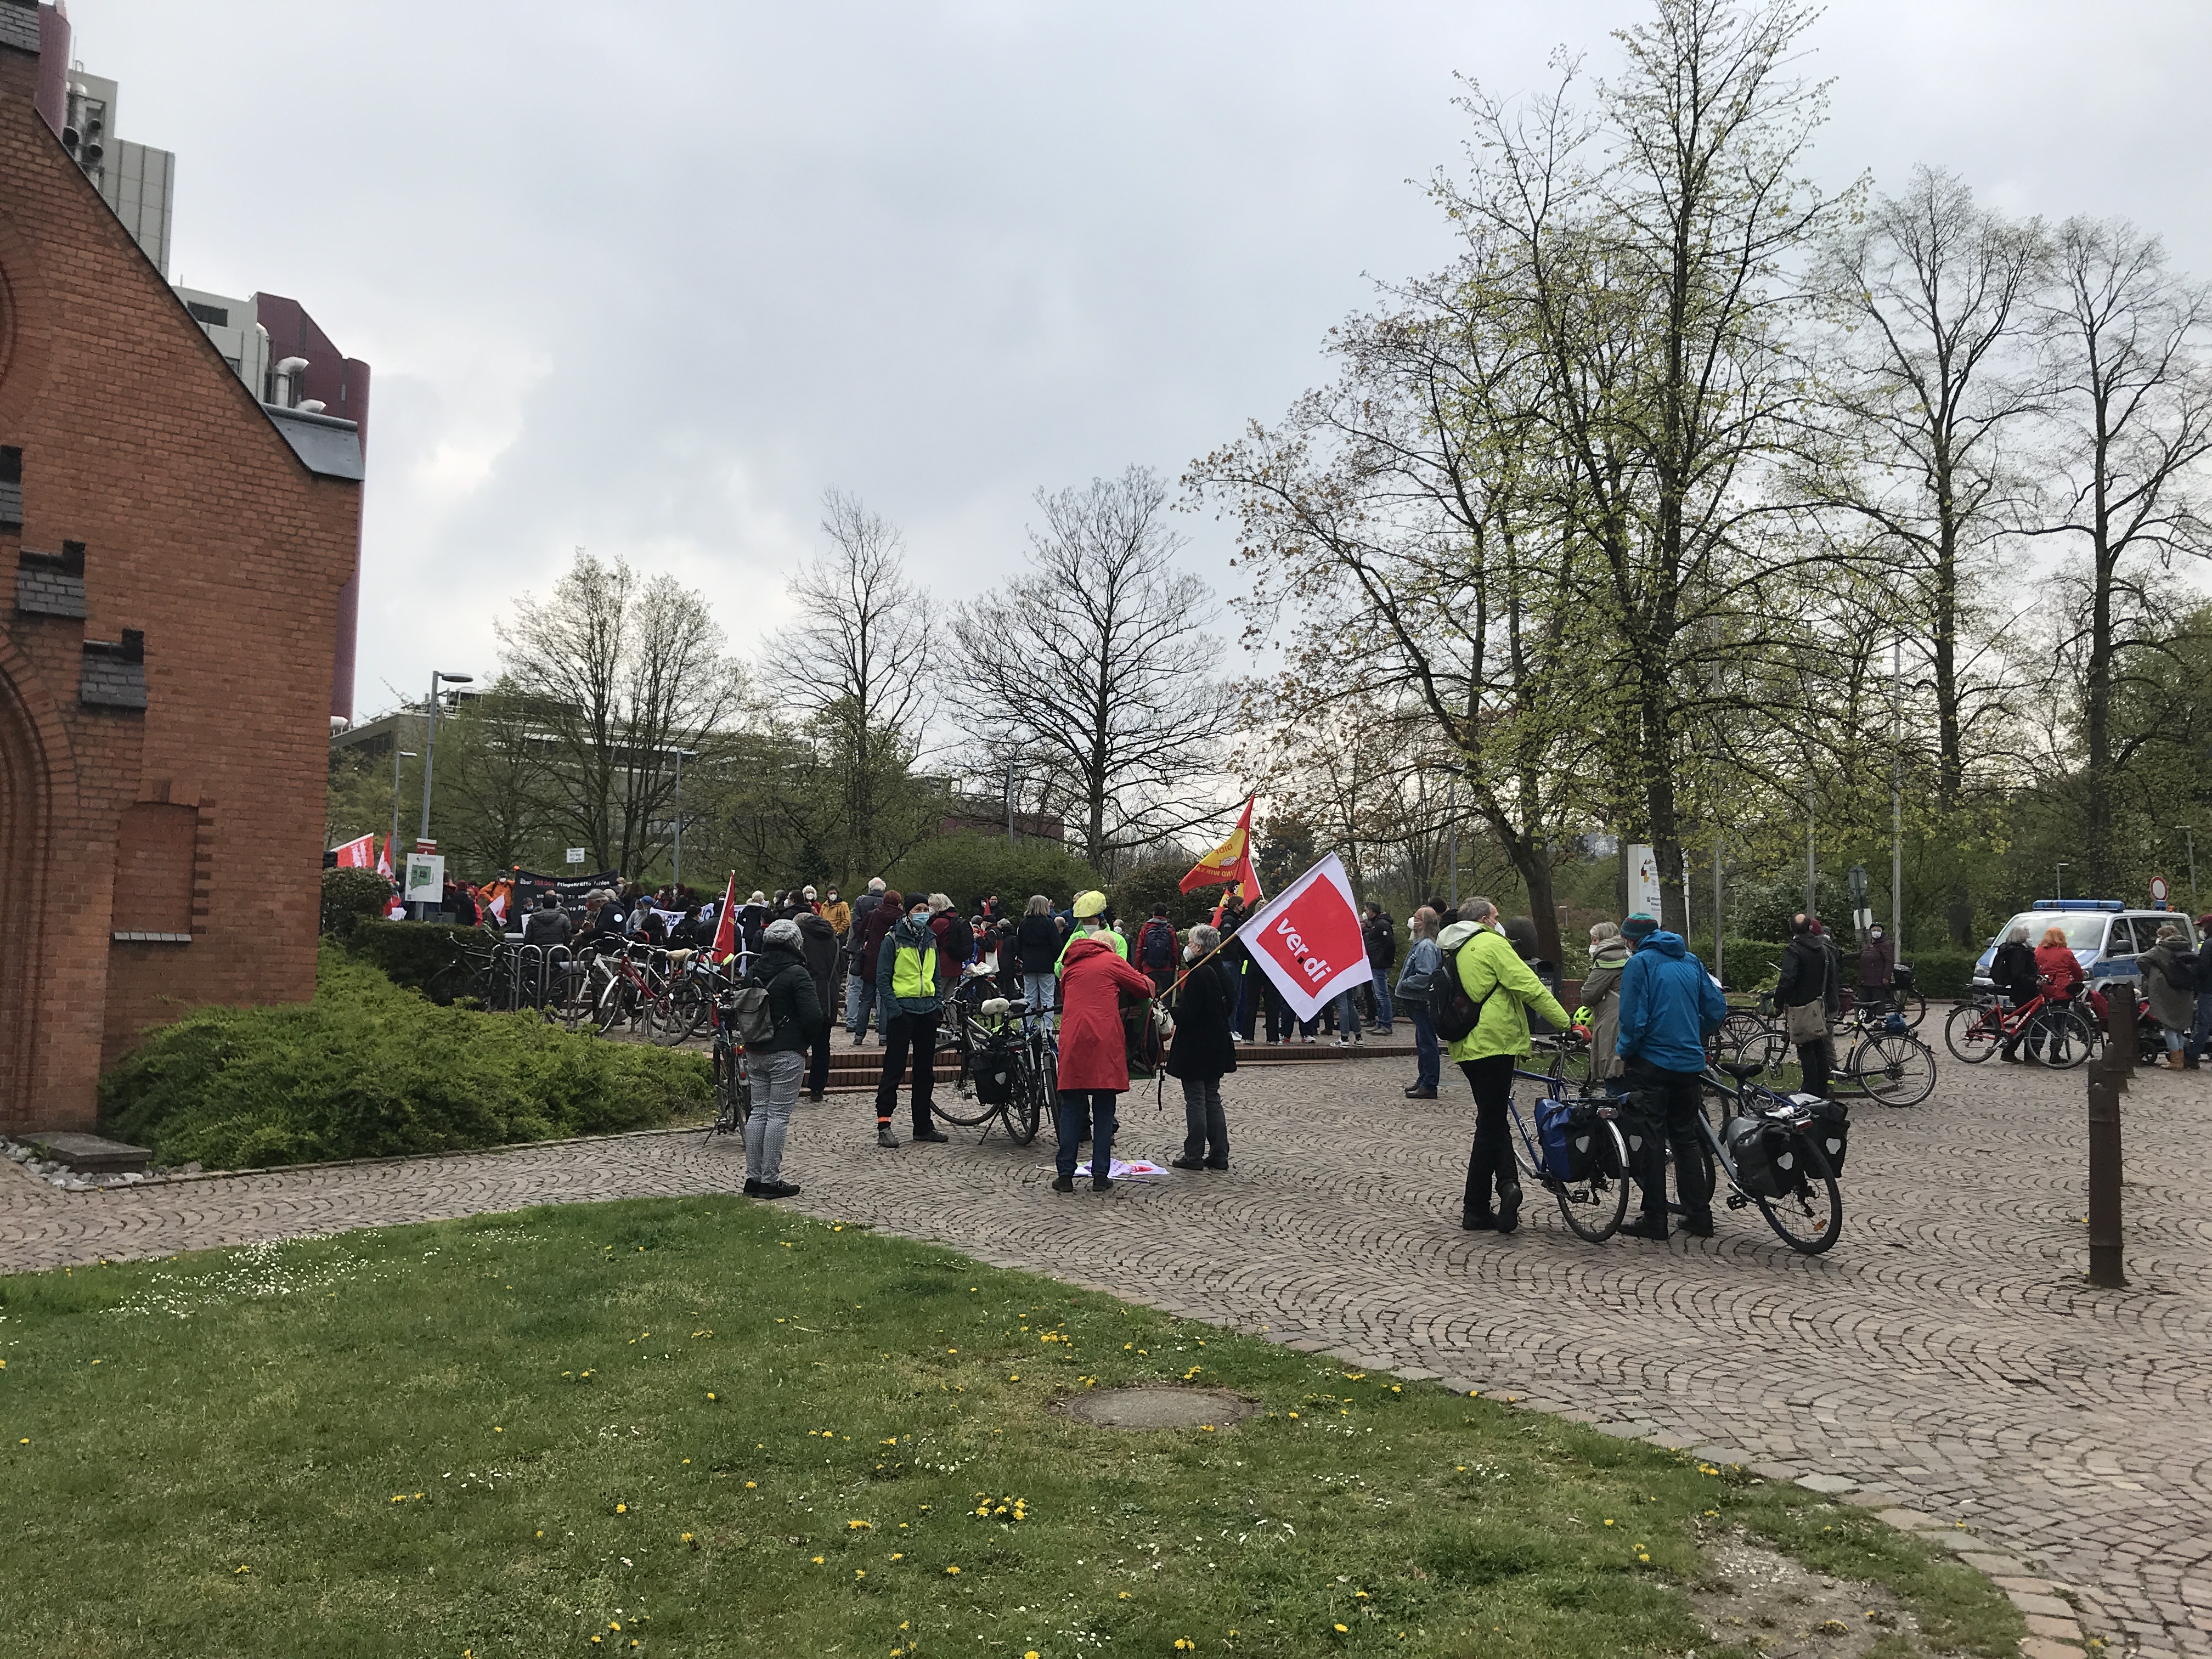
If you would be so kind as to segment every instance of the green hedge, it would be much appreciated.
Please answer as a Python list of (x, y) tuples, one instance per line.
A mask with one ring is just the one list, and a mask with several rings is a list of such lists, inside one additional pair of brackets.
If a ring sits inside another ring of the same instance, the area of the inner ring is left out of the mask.
[[(1778, 976), (1778, 963), (1786, 946), (1778, 943), (1728, 936), (1723, 940), (1723, 978), (1729, 989), (1750, 992), (1774, 983)], [(1692, 936), (1689, 941), (1690, 948), (1710, 969), (1713, 962), (1711, 935)]]
[(1913, 969), (1916, 986), (1923, 995), (1935, 998), (1954, 999), (1969, 995), (1974, 965), (1982, 952), (1978, 951), (1948, 949), (1923, 951), (1906, 949), (1902, 958)]
[(348, 1158), (429, 1152), (653, 1127), (710, 1103), (705, 1057), (568, 1032), (530, 1017), (438, 1007), (328, 945), (320, 953), (317, 995), (308, 1003), (250, 1009), (206, 1008), (157, 1031), (100, 1081), (102, 1129), (154, 1151), (156, 1162), (234, 1169)]
[[(1906, 950), (1903, 958), (1913, 969), (1916, 985), (1925, 997), (1955, 998), (1969, 994), (1973, 966), (1980, 952), (1948, 950)], [(1787, 947), (1783, 944), (1729, 937), (1725, 941), (1724, 981), (1731, 991), (1750, 992), (1771, 987), (1778, 976), (1779, 961)], [(1712, 961), (1711, 935), (1692, 938), (1689, 947), (1710, 967)], [(1844, 945), (1844, 967), (1846, 981), (1855, 981), (1856, 968), (1856, 946)]]
[(395, 984), (419, 989), (453, 959), (457, 945), (485, 943), (489, 937), (484, 929), (449, 924), (376, 920), (360, 923), (346, 943), (354, 954), (377, 967)]
[(349, 939), (356, 930), (386, 908), (392, 890), (390, 882), (375, 872), (357, 867), (331, 868), (322, 872), (320, 932), (342, 940)]

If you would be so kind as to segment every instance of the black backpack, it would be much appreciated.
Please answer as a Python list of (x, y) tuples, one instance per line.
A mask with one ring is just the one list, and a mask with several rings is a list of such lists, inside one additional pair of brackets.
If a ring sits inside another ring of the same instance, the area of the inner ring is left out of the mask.
[[(1459, 957), (1479, 935), (1480, 929), (1459, 944), (1440, 966), (1437, 978), (1431, 981), (1432, 1024), (1438, 1039), (1445, 1042), (1457, 1042), (1474, 1030), (1489, 999), (1498, 992), (1497, 985), (1479, 1001), (1467, 993), (1459, 969)], [(1436, 994), (1438, 984), (1443, 988), (1441, 995)]]
[(1139, 942), (1139, 965), (1150, 969), (1164, 968), (1172, 961), (1175, 940), (1175, 931), (1172, 924), (1158, 917), (1146, 921), (1140, 933)]

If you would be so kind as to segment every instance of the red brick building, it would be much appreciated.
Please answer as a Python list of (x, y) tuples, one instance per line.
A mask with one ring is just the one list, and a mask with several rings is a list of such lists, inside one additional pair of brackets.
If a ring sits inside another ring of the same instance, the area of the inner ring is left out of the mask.
[(51, 9), (0, 0), (0, 579), (14, 577), (0, 600), (0, 886), (9, 914), (0, 931), (0, 1131), (93, 1127), (97, 1073), (142, 1031), (195, 1004), (304, 1000), (313, 989), (328, 723), (342, 608), (358, 562), (360, 437), (352, 422), (265, 406), (242, 384), (62, 146), (57, 100), (67, 47)]

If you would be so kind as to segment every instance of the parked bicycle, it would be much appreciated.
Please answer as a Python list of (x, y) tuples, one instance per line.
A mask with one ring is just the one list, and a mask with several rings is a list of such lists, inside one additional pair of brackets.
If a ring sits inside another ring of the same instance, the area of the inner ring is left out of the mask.
[(1623, 1101), (1609, 1095), (1589, 1095), (1586, 1081), (1572, 1098), (1567, 1090), (1575, 1051), (1583, 1051), (1583, 1077), (1587, 1078), (1587, 1044), (1562, 1040), (1547, 1042), (1552, 1058), (1546, 1073), (1515, 1069), (1514, 1079), (1540, 1084), (1544, 1091), (1534, 1105), (1534, 1133), (1521, 1111), (1516, 1089), (1507, 1102), (1518, 1142), (1513, 1154), (1525, 1180), (1553, 1195), (1569, 1229), (1589, 1243), (1603, 1243), (1619, 1230), (1626, 1213), (1634, 1170), (1632, 1156), (1641, 1140), (1622, 1127)]
[(1722, 1127), (1717, 1131), (1709, 1111), (1696, 1115), (1708, 1191), (1715, 1191), (1713, 1175), (1723, 1174), (1731, 1189), (1724, 1200), (1730, 1210), (1754, 1205), (1783, 1243), (1802, 1254), (1818, 1255), (1830, 1249), (1840, 1235), (1844, 1211), (1837, 1176), (1844, 1164), (1848, 1139), (1848, 1109), (1841, 1103), (1788, 1097), (1753, 1081), (1765, 1069), (1758, 1060), (1729, 1061), (1708, 1069), (1705, 1079), (1707, 1104), (1722, 1108)]
[[(1831, 1072), (1830, 1091), (1837, 1098), (1868, 1098), (1894, 1109), (1911, 1106), (1927, 1098), (1936, 1086), (1936, 1067), (1933, 1049), (1913, 1033), (1903, 1018), (1896, 1012), (1857, 1006), (1831, 1027), (1830, 1041), (1839, 1057)], [(1784, 1027), (1775, 1018), (1771, 996), (1762, 998), (1758, 1012), (1731, 1011), (1712, 1048), (1715, 1060), (1724, 1065), (1755, 1065), (1759, 1073), (1778, 1073), (1788, 1061), (1792, 1045)]]
[[(952, 1097), (933, 1102), (933, 1114), (959, 1127), (984, 1127), (999, 1118), (1015, 1145), (1026, 1146), (1036, 1139), (1044, 1118), (1057, 1102), (1046, 1050), (1050, 1040), (1042, 1030), (1042, 1019), (1015, 999), (1005, 998), (988, 975), (975, 975), (963, 981), (944, 1002), (945, 1017), (939, 1029), (939, 1052), (949, 1050), (959, 1057)], [(1048, 1059), (1056, 1067), (1056, 1053)]]
[(705, 1133), (709, 1142), (718, 1134), (743, 1135), (751, 1103), (750, 1063), (746, 1048), (737, 1036), (738, 987), (727, 981), (719, 988), (709, 1006), (711, 1079), (718, 1114)]
[(2040, 992), (2014, 1006), (2012, 998), (1984, 994), (1955, 1007), (1944, 1025), (1944, 1041), (1954, 1055), (1967, 1064), (1979, 1064), (2005, 1048), (2015, 1052), (2024, 1042), (2032, 1055), (2056, 1069), (2070, 1069), (2083, 1063), (2101, 1043), (2101, 1032), (2088, 1014), (2070, 999), (2053, 999)]

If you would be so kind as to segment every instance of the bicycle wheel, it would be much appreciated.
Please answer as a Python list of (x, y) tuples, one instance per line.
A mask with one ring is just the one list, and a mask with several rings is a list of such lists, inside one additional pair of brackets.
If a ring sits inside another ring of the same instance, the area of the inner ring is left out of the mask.
[(1803, 1134), (1794, 1137), (1803, 1165), (1796, 1187), (1773, 1200), (1753, 1194), (1754, 1201), (1778, 1236), (1794, 1250), (1805, 1255), (1818, 1255), (1828, 1249), (1839, 1236), (1842, 1221), (1840, 1190), (1822, 1152)]
[(1999, 1050), (2003, 1040), (2001, 1011), (1994, 1005), (1961, 1004), (1954, 1008), (1945, 1022), (1943, 1035), (1946, 1046), (1960, 1060), (1970, 1064), (1981, 1064)]
[(568, 1030), (579, 1030), (592, 1016), (596, 1005), (596, 988), (590, 966), (581, 961), (559, 964), (554, 970), (557, 977), (548, 996), (547, 1011), (549, 1018), (556, 1018)]
[(1778, 1071), (1788, 1057), (1790, 1046), (1786, 1033), (1779, 1027), (1758, 1020), (1755, 1027), (1739, 1024), (1735, 1037), (1731, 1039), (1725, 1024), (1720, 1035), (1720, 1057), (1723, 1060), (1741, 1063), (1759, 1063), (1770, 1073)]
[(1917, 988), (1900, 994), (1893, 993), (1893, 1007), (1904, 1017), (1908, 1026), (1916, 1030), (1921, 1025), (1929, 1010), (1925, 994)]
[(2101, 1045), (2102, 1034), (2081, 1009), (2069, 1006), (2038, 1015), (2045, 1063), (2054, 1069), (2071, 1069), (2085, 1063)]
[(1937, 1073), (1932, 1049), (1913, 1036), (1891, 1033), (1875, 1033), (1862, 1040), (1852, 1050), (1844, 1073), (1871, 1097), (1888, 1107), (1901, 1108), (1915, 1105), (1932, 1093)]
[(1627, 1150), (1616, 1122), (1603, 1119), (1594, 1124), (1590, 1171), (1583, 1182), (1553, 1183), (1552, 1190), (1567, 1227), (1581, 1238), (1594, 1243), (1605, 1242), (1619, 1229), (1626, 1215), (1631, 1184)]
[(616, 1025), (627, 1022), (634, 1023), (637, 1014), (635, 985), (625, 978), (617, 975), (608, 980), (600, 993), (594, 1015), (598, 1033), (602, 1036), (610, 1035)]
[(717, 1043), (713, 1054), (714, 1084), (718, 1115), (709, 1133), (742, 1133), (750, 1114), (750, 1098), (749, 1065), (745, 1054), (730, 1045)]
[(1041, 1080), (1026, 1065), (1018, 1065), (1013, 1097), (1005, 1109), (1005, 1124), (1009, 1136), (1018, 1146), (1030, 1145), (1039, 1133), (1043, 1115), (1043, 1091)]

